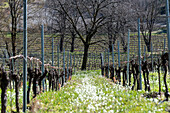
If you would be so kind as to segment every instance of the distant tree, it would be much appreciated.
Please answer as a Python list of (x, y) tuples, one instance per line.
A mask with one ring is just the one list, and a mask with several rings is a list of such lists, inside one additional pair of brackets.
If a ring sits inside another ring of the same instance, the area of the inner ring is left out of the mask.
[(152, 51), (151, 50), (151, 46), (150, 48), (152, 37), (152, 33), (154, 29), (154, 27), (159, 15), (160, 15), (160, 9), (161, 11), (163, 1), (161, 0), (144, 0), (146, 1), (142, 1), (142, 3), (138, 1), (132, 3), (135, 8), (135, 9), (137, 13), (137, 18), (138, 16), (141, 20), (141, 32), (144, 39), (145, 44), (147, 47), (148, 52)]
[(62, 52), (63, 51), (63, 47), (64, 39), (66, 32), (65, 34), (66, 30), (66, 13), (65, 15), (64, 11), (60, 10), (59, 14), (60, 20), (60, 24), (59, 22), (60, 26), (60, 30), (59, 28), (60, 32), (60, 45), (59, 43), (60, 47), (60, 51)]
[(10, 28), (11, 33), (11, 37), (12, 51), (14, 57), (16, 54), (16, 45), (17, 31), (17, 26), (19, 22), (19, 18), (21, 17), (22, 11), (21, 10), (23, 6), (22, 3), (24, 3), (20, 0), (8, 0), (9, 7), (10, 11), (11, 21), (11, 30)]
[(71, 48), (70, 52), (74, 52), (75, 45), (76, 33), (73, 27), (71, 25), (69, 28), (69, 31), (71, 35)]
[(64, 51), (63, 50), (64, 43), (67, 31), (66, 31), (68, 26), (67, 25), (67, 20), (65, 12), (64, 12), (56, 0), (48, 0), (47, 2), (46, 0), (46, 5), (48, 8), (49, 9), (48, 12), (51, 17), (49, 17), (52, 21), (52, 25), (50, 26), (51, 30), (58, 34), (60, 36), (59, 43), (60, 52)]
[(109, 7), (107, 12), (109, 21), (108, 22), (106, 26), (106, 31), (108, 35), (109, 47), (110, 51), (112, 51), (112, 44), (116, 45), (115, 44), (116, 40), (118, 40), (119, 39), (123, 47), (123, 50), (126, 51), (127, 49), (127, 39), (126, 41), (127, 35), (126, 36), (128, 29), (133, 29), (135, 25), (134, 22), (134, 12), (131, 7), (131, 3), (127, 1), (124, 1), (120, 0), (119, 2), (111, 7)]
[(1, 25), (0, 29), (0, 33), (1, 39), (4, 43), (2, 44), (6, 46), (5, 47), (9, 56), (10, 56), (9, 48), (9, 44), (8, 46), (9, 42), (9, 39), (6, 39), (6, 35), (9, 30), (10, 32), (10, 25), (9, 27), (10, 23), (10, 19), (9, 16), (10, 18), (9, 14), (10, 15), (8, 2), (6, 0), (2, 0), (0, 6), (0, 15), (1, 13), (0, 18), (0, 27)]
[[(6, 49), (9, 57), (13, 55), (14, 56), (17, 54), (15, 53), (22, 51), (23, 47), (19, 47), (20, 44), (22, 44), (21, 40), (17, 34), (22, 31), (22, 27), (23, 19), (22, 21), (23, 15), (23, 1), (21, 0), (3, 0), (2, 3), (2, 5), (0, 7), (0, 14), (1, 12), (0, 19), (0, 27), (1, 25), (0, 31), (1, 39), (3, 40), (3, 44), (1, 45), (5, 46)], [(29, 20), (33, 19), (33, 15), (35, 19), (35, 17), (34, 13), (36, 13), (38, 9), (42, 9), (41, 8), (34, 5), (36, 4), (37, 4), (35, 0), (28, 0), (28, 9), (30, 9), (28, 12), (28, 20)], [(31, 46), (36, 39), (35, 37), (33, 38), (28, 39), (28, 47)], [(33, 25), (31, 26), (32, 30), (31, 28), (32, 31), (34, 25), (31, 24), (30, 21), (28, 21), (29, 25)], [(44, 5), (39, 3), (42, 3), (42, 0), (38, 2), (41, 6)], [(8, 32), (9, 34), (10, 32), (10, 37), (8, 37), (9, 36)], [(34, 7), (32, 7), (33, 5), (35, 6)], [(30, 12), (31, 9), (32, 12)], [(33, 4), (31, 3), (35, 3)], [(7, 33), (8, 35), (7, 37)], [(4, 4), (6, 5), (3, 5)], [(30, 33), (30, 30), (29, 31)]]

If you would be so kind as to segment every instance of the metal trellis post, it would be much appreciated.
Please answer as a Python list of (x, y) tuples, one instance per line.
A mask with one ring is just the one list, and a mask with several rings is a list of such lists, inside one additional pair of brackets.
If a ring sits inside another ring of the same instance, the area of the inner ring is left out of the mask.
[(69, 67), (69, 52), (68, 50), (67, 57), (67, 81), (69, 77), (68, 69)]
[(60, 63), (60, 55), (59, 44), (57, 47), (57, 59), (58, 63), (57, 61), (58, 67), (58, 72), (60, 76), (60, 68), (59, 70)]
[(75, 73), (75, 53), (74, 55), (74, 75)]
[(63, 71), (64, 77), (63, 75), (64, 79), (64, 83), (63, 84), (65, 83), (65, 48), (63, 51)]
[(23, 112), (26, 112), (27, 106), (27, 0), (25, 0), (23, 1), (24, 11), (24, 16), (23, 14), (24, 22), (23, 20), (24, 25), (23, 38), (24, 38), (23, 42), (24, 46), (23, 44), (24, 48), (24, 55), (25, 59), (23, 61)]
[[(113, 67), (114, 69), (114, 45), (112, 43), (112, 55)], [(113, 76), (114, 76), (114, 75), (113, 74)]]
[(105, 59), (105, 62), (107, 62), (107, 57), (106, 59), (107, 54), (107, 50), (105, 48), (105, 57), (104, 55)]
[(127, 83), (129, 83), (129, 58), (130, 46), (130, 30), (128, 30), (128, 47), (127, 60)]
[(72, 53), (70, 53), (70, 67), (72, 67)]
[(145, 56), (146, 52), (146, 46), (144, 46), (144, 62), (146, 59), (146, 54)]
[[(57, 61), (58, 69), (58, 73), (60, 76), (60, 67), (59, 69), (60, 63), (60, 55), (59, 44), (57, 47), (57, 59), (58, 63)], [(61, 81), (59, 77), (59, 79), (59, 84)]]
[(118, 47), (118, 65), (120, 68), (120, 46), (118, 45), (120, 45), (119, 42), (120, 41), (117, 41)]
[(54, 38), (52, 38), (52, 66), (54, 66)]
[[(168, 57), (169, 55), (168, 59), (170, 59), (170, 22), (169, 9), (169, 0), (166, 0), (166, 9), (167, 23), (167, 31), (168, 45)], [(168, 69), (170, 69), (170, 60), (168, 63)]]
[(141, 57), (140, 59), (141, 55), (140, 42), (140, 18), (138, 18), (138, 54), (139, 68), (139, 73), (140, 71), (139, 80), (140, 82), (139, 89), (142, 90), (142, 84), (141, 71)]
[(94, 62), (94, 69), (96, 69), (96, 62), (95, 53), (93, 54), (94, 60), (93, 58)]
[(152, 73), (153, 71), (153, 46), (151, 41), (151, 59), (152, 69)]
[[(12, 59), (12, 72), (14, 75), (14, 59)], [(13, 90), (14, 88), (14, 79), (13, 81)], [(12, 55), (13, 57), (13, 52)]]
[(164, 46), (163, 50), (164, 48), (163, 52), (165, 53), (166, 43), (166, 39), (164, 37)]
[[(113, 71), (114, 69), (114, 45), (112, 43), (112, 57), (113, 67)], [(114, 73), (112, 76), (114, 77)]]
[[(42, 76), (44, 72), (44, 25), (42, 25), (41, 28), (41, 56), (42, 68), (41, 66), (42, 70), (41, 68), (42, 72)], [(43, 86), (43, 93), (45, 89), (45, 84), (44, 86), (45, 79), (44, 78), (42, 82)]]
[(110, 57), (110, 52), (108, 48), (108, 74), (107, 78), (109, 78), (109, 71), (110, 65), (109, 67), (110, 62), (109, 55)]

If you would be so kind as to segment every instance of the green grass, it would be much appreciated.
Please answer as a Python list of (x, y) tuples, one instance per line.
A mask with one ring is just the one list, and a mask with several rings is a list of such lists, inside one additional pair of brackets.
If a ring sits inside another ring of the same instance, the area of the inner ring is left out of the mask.
[[(158, 92), (159, 91), (159, 87), (158, 83), (159, 85), (158, 77), (158, 73), (156, 72), (150, 72), (149, 78), (150, 80), (151, 90), (154, 91)], [(165, 88), (163, 80), (163, 73), (164, 75), (163, 71), (160, 76), (161, 78), (161, 88), (164, 93), (165, 89)], [(170, 87), (170, 75), (167, 75), (167, 81), (168, 87)], [(143, 89), (144, 87), (144, 80), (143, 82)], [(143, 79), (143, 74), (142, 77)], [(169, 89), (169, 90), (170, 90), (170, 89)]]
[[(16, 112), (15, 97), (15, 89), (7, 89), (7, 107), (6, 112), (8, 113), (12, 111)], [(22, 111), (23, 101), (23, 87), (20, 87), (19, 92), (19, 105), (20, 111)], [(32, 89), (31, 87), (30, 97), (30, 101), (32, 99), (33, 95)], [(0, 99), (0, 111), (1, 109), (1, 97)], [(0, 90), (0, 95), (1, 93), (1, 88)], [(27, 85), (28, 87), (28, 83), (27, 81)]]
[[(13, 89), (10, 90), (9, 88), (7, 91), (7, 108), (6, 112), (16, 111), (15, 100), (15, 90)], [(19, 106), (22, 112), (23, 100), (22, 102), (23, 98), (23, 92), (22, 88), (20, 88), (19, 93)], [(0, 100), (0, 110), (1, 108), (1, 98)], [(0, 95), (1, 93), (1, 88), (0, 90)]]
[(58, 113), (67, 112), (112, 112), (132, 113), (135, 112), (140, 113), (149, 112), (164, 113), (166, 108), (166, 107), (170, 106), (170, 103), (166, 102), (162, 104), (158, 105), (158, 98), (154, 99), (147, 99), (141, 96), (144, 92), (143, 90), (141, 91), (133, 91), (129, 89), (131, 88), (126, 87), (126, 88), (120, 85), (114, 84), (109, 80), (100, 76), (100, 71), (85, 71), (83, 72), (78, 72), (73, 76), (72, 81), (69, 81), (60, 91), (52, 92), (46, 92), (40, 95), (36, 98), (32, 104), (34, 108), (35, 112), (54, 112)]
[[(41, 94), (35, 99), (32, 102), (29, 106), (31, 106), (35, 111), (36, 112), (61, 112), (61, 113), (66, 111), (71, 112), (126, 112), (131, 112), (129, 113), (138, 112), (149, 112), (149, 111), (158, 113), (167, 112), (164, 110), (168, 107), (170, 107), (170, 103), (166, 102), (163, 102), (165, 103), (159, 105), (158, 102), (164, 99), (164, 95), (162, 98), (151, 99), (153, 98), (148, 99), (141, 96), (146, 92), (144, 90), (140, 91), (131, 91), (130, 88), (126, 87), (126, 88), (121, 86), (121, 85), (114, 84), (109, 80), (100, 76), (100, 72), (101, 71), (97, 70), (95, 71), (84, 71), (76, 72), (72, 79), (72, 81), (70, 81), (59, 91), (51, 92), (46, 92), (42, 94)], [(15, 90), (12, 90), (8, 89), (7, 92), (7, 112), (16, 111), (15, 106)], [(158, 75), (155, 71), (154, 73), (150, 73), (150, 80), (151, 90), (153, 91), (159, 92), (158, 91), (158, 81), (157, 79)], [(20, 107), (20, 111), (22, 111), (22, 106), (23, 92), (22, 88), (20, 88), (19, 101)], [(161, 77), (162, 91), (164, 92), (165, 90), (163, 80), (163, 76), (161, 73)], [(170, 80), (168, 75), (167, 78), (168, 88), (170, 85)], [(0, 110), (1, 108), (1, 98), (0, 100)], [(144, 89), (144, 84), (142, 85), (143, 89)], [(153, 86), (154, 86), (154, 90), (153, 90)], [(1, 95), (1, 91), (0, 89), (0, 93)], [(32, 91), (31, 94), (32, 96)]]

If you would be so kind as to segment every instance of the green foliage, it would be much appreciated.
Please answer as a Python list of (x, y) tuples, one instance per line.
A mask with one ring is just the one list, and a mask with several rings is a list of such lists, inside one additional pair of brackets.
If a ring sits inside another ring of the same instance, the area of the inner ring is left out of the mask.
[[(11, 112), (11, 110), (14, 111), (16, 111), (15, 102), (15, 90), (13, 89), (10, 90), (9, 88), (7, 91), (7, 112)], [(19, 93), (19, 106), (21, 107), (23, 103), (23, 99), (22, 101), (23, 97), (23, 90), (24, 89), (20, 88)], [(1, 108), (1, 98), (0, 100), (0, 110)], [(0, 95), (1, 93), (1, 88), (0, 90)]]

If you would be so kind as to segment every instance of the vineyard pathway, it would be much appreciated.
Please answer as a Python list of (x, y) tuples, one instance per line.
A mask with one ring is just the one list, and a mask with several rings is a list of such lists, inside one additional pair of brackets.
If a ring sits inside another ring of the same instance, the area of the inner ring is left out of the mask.
[(134, 112), (138, 111), (141, 112), (146, 112), (150, 111), (152, 112), (157, 111), (161, 111), (163, 110), (163, 106), (156, 106), (156, 99), (152, 100), (146, 100), (148, 99), (142, 97), (143, 91), (131, 91), (129, 87), (124, 87), (118, 84), (114, 84), (111, 80), (101, 76), (99, 71), (85, 71), (81, 72), (77, 72), (73, 77), (71, 81), (67, 82), (64, 87), (62, 87), (60, 91), (54, 92), (46, 92), (41, 95), (40, 94), (37, 98), (41, 107), (37, 110), (41, 112), (45, 111), (44, 110), (48, 112), (66, 112), (64, 111), (73, 112), (105, 112), (109, 113), (118, 112)]

